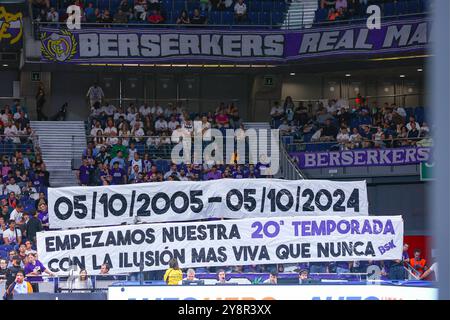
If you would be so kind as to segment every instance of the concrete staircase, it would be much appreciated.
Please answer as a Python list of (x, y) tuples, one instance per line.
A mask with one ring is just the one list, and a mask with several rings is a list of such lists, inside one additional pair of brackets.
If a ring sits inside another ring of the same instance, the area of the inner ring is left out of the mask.
[(310, 28), (314, 21), (315, 13), (318, 8), (318, 0), (293, 0), (289, 7), (284, 21), (281, 29), (289, 29)]
[(38, 139), (43, 159), (50, 174), (50, 183), (51, 187), (73, 186), (78, 185), (75, 173), (72, 169), (72, 159), (80, 159), (84, 150), (86, 149), (86, 135), (84, 121), (31, 121), (31, 126), (38, 136)]

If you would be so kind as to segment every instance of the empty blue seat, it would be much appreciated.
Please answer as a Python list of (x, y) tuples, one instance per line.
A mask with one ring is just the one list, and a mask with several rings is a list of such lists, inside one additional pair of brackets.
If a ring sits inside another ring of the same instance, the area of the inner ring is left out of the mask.
[(222, 15), (222, 24), (227, 25), (229, 25), (233, 23), (234, 21), (234, 14), (232, 12), (228, 12), (224, 11)]
[(396, 7), (397, 7), (397, 11), (396, 14), (400, 15), (407, 14), (408, 12), (408, 3), (405, 1), (399, 1), (401, 2), (397, 2)]
[(221, 24), (222, 22), (221, 16), (221, 12), (217, 11), (211, 11), (209, 14), (208, 23), (211, 24)]
[(273, 3), (270, 1), (263, 1), (262, 4), (262, 11), (264, 11), (271, 12), (273, 8)]
[(173, 11), (178, 12), (180, 12), (186, 9), (185, 6), (185, 2), (183, 1), (174, 1), (173, 4)]
[(249, 12), (258, 12), (262, 11), (262, 2), (260, 1), (254, 0), (250, 2), (248, 8), (249, 6)]
[(105, 9), (109, 9), (110, 0), (98, 0), (98, 8), (101, 10)]
[(254, 25), (258, 25), (259, 23), (259, 13), (257, 12), (250, 12), (248, 16), (250, 21), (249, 20), (250, 24)]
[(394, 16), (396, 13), (395, 7), (394, 3), (385, 3), (383, 8), (384, 10), (384, 16)]
[(270, 13), (268, 12), (262, 12), (260, 15), (260, 24), (263, 25), (270, 25), (271, 23), (270, 19), (271, 19)]
[(276, 25), (278, 24), (282, 24), (284, 19), (284, 12), (278, 12), (274, 11), (273, 13), (272, 11), (272, 24)]
[(424, 107), (416, 107), (414, 111), (414, 115), (417, 123), (422, 124), (425, 120), (425, 116)]

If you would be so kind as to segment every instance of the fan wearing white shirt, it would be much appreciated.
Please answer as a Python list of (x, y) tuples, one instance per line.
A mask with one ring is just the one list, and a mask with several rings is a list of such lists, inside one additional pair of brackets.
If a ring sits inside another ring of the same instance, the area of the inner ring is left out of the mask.
[(116, 107), (110, 103), (105, 102), (105, 104), (102, 108), (103, 112), (104, 112), (109, 116), (113, 116), (116, 111)]
[(102, 99), (104, 98), (104, 94), (102, 88), (98, 86), (97, 82), (95, 82), (89, 89), (86, 95), (89, 98), (90, 102), (91, 108), (94, 108), (95, 103), (97, 102), (101, 103)]
[(416, 129), (420, 131), (421, 128), (420, 127), (419, 122), (418, 124), (415, 120), (415, 117), (414, 116), (410, 116), (409, 121), (406, 125), (407, 130), (410, 131), (412, 127), (411, 123), (412, 124), (414, 121)]
[(155, 123), (155, 130), (157, 133), (161, 133), (162, 132), (167, 131), (168, 127), (167, 121), (162, 117), (160, 117)]
[(347, 128), (343, 127), (340, 131), (337, 136), (337, 141), (342, 144), (343, 144), (347, 143), (350, 139), (350, 137)]
[(94, 137), (98, 135), (98, 131), (101, 131), (101, 135), (103, 135), (103, 129), (101, 127), (101, 123), (98, 121), (96, 121), (94, 127), (91, 129), (90, 134), (90, 135)]
[(19, 132), (16, 126), (14, 125), (10, 122), (8, 122), (6, 127), (4, 130), (4, 134), (7, 138), (9, 140), (13, 142), (14, 143), (20, 143), (20, 139), (18, 136)]
[(170, 121), (168, 123), (168, 127), (170, 131), (174, 131), (180, 124), (175, 118), (175, 116), (172, 116)]
[(24, 210), (23, 205), (19, 204), (18, 204), (15, 209), (11, 212), (10, 216), (10, 220), (14, 220), (17, 223), (21, 223), (23, 215)]
[(139, 142), (143, 139), (140, 139), (141, 136), (142, 138), (145, 134), (144, 130), (140, 127), (140, 123), (136, 122), (132, 130), (132, 136), (134, 136), (136, 142)]
[(143, 115), (144, 117), (150, 114), (151, 114), (152, 108), (146, 103), (139, 108), (139, 113)]
[(247, 7), (243, 0), (238, 0), (234, 7), (235, 18), (237, 22), (241, 22), (245, 20), (246, 20), (247, 12)]

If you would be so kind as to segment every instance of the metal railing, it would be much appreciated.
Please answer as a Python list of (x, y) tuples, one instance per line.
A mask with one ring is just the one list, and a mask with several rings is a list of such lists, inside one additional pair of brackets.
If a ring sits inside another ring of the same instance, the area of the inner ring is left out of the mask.
[(217, 107), (223, 102), (225, 106), (232, 104), (240, 110), (241, 100), (239, 99), (210, 99), (188, 98), (174, 98), (170, 99), (160, 98), (155, 97), (149, 98), (129, 98), (125, 97), (109, 98), (104, 98), (103, 102), (111, 103), (112, 105), (126, 109), (130, 104), (134, 104), (137, 112), (142, 105), (147, 104), (150, 106), (155, 106), (160, 105), (165, 108), (170, 104), (174, 107), (181, 105), (183, 109), (189, 113), (196, 113), (201, 114), (209, 112), (215, 112)]
[[(262, 12), (258, 11), (257, 20), (254, 20), (255, 15), (251, 13), (252, 19), (248, 18), (246, 22), (235, 23), (234, 19), (230, 19), (230, 23), (224, 23), (224, 12), (231, 13), (226, 11), (211, 11), (219, 13), (220, 19), (217, 23), (201, 25), (192, 25), (168, 23), (152, 24), (146, 22), (140, 23), (131, 22), (129, 23), (95, 23), (81, 22), (82, 26), (91, 27), (117, 27), (126, 28), (130, 27), (159, 28), (203, 28), (234, 29), (248, 28), (277, 29), (283, 27), (284, 29), (293, 30), (311, 27), (311, 23), (306, 24), (304, 21), (304, 10), (302, 10), (302, 17), (300, 23), (294, 19), (289, 11), (289, 6), (286, 6), (286, 10), (283, 18), (274, 10), (267, 12)], [(383, 17), (384, 20), (397, 20), (420, 16), (426, 16), (430, 12), (426, 7), (424, 12), (420, 12), (420, 4), (421, 0), (416, 0), (418, 5), (418, 12), (406, 13), (395, 13), (391, 15), (385, 15), (385, 4), (378, 4), (382, 7)], [(332, 21), (321, 21), (319, 22), (313, 21), (312, 26), (324, 26), (366, 23), (367, 18), (361, 17), (351, 18)], [(33, 24), (37, 29), (41, 26), (52, 26), (56, 27), (65, 26), (65, 22), (41, 22), (34, 19)], [(175, 12), (174, 3), (172, 1), (172, 10), (167, 12), (166, 21), (175, 21), (180, 12)], [(214, 22), (216, 14), (207, 13), (206, 19)], [(188, 4), (190, 1), (185, 0), (185, 9), (188, 9)], [(397, 3), (395, 3), (394, 12), (398, 12)], [(58, 4), (56, 9), (60, 9), (64, 7)], [(110, 2), (108, 8), (111, 12), (112, 7)], [(270, 24), (261, 24), (264, 20)], [(263, 19), (264, 16), (268, 16), (267, 20)], [(250, 7), (249, 13), (252, 12)]]
[[(368, 140), (370, 139), (363, 139), (356, 141), (339, 142), (335, 139), (324, 141), (296, 142), (287, 144), (287, 148), (288, 152), (317, 151), (327, 151), (334, 150), (332, 151), (345, 150), (353, 150), (351, 149), (344, 149), (346, 145), (353, 146), (357, 145), (355, 149), (365, 149), (384, 148), (388, 149), (392, 148), (413, 146), (432, 147), (433, 145), (433, 139), (428, 136), (424, 137), (410, 138), (376, 139)], [(363, 143), (370, 143), (370, 146), (364, 147)]]
[(288, 153), (285, 147), (284, 143), (280, 142), (280, 169), (278, 175), (277, 173), (277, 177), (281, 177), (288, 180), (301, 180), (306, 179), (306, 177), (301, 171), (295, 163), (295, 162), (292, 158)]

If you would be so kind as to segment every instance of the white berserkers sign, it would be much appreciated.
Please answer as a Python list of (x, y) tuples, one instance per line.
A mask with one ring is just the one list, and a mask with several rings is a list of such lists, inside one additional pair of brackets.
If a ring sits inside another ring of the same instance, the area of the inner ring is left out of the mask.
[(197, 182), (166, 181), (166, 182), (94, 187), (49, 188), (49, 223), (51, 229), (61, 229), (79, 227), (117, 225), (126, 223), (149, 222), (189, 221), (212, 218), (228, 218), (232, 219), (295, 216), (317, 216), (321, 215), (354, 216), (363, 216), (368, 215), (367, 191), (365, 181), (349, 182), (337, 182), (322, 180), (304, 180), (292, 181), (273, 179), (224, 179), (220, 180)]

